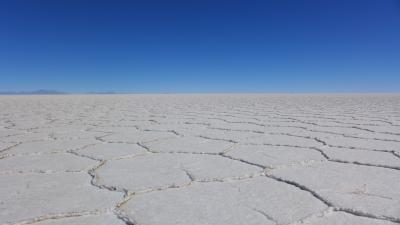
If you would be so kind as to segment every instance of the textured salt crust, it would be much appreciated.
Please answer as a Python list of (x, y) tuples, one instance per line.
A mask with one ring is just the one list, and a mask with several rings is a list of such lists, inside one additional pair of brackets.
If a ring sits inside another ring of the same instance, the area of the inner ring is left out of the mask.
[(147, 153), (146, 149), (136, 144), (131, 144), (111, 143), (99, 143), (74, 151), (79, 155), (94, 159), (103, 160), (119, 159), (137, 156)]
[(72, 96), (0, 96), (0, 224), (77, 225), (89, 224), (136, 225), (200, 224), (221, 225), (228, 224), (331, 225), (366, 224), (387, 225), (400, 224), (400, 118), (400, 95), (98, 95)]
[(42, 221), (37, 223), (37, 225), (87, 225), (91, 224), (102, 225), (123, 225), (127, 224), (123, 221), (116, 218), (116, 216), (110, 213), (111, 214), (95, 215), (97, 214), (91, 215), (79, 216), (73, 217), (75, 216), (57, 219), (50, 219)]
[(180, 137), (178, 138), (168, 139), (150, 142), (143, 144), (146, 148), (151, 149), (151, 151), (162, 152), (177, 152), (198, 153), (216, 153), (223, 152), (233, 147), (234, 144), (229, 142), (216, 140), (206, 139), (198, 137)]
[(33, 220), (37, 218), (64, 213), (64, 214), (80, 212), (110, 209), (122, 198), (122, 194), (94, 188), (90, 183), (90, 177), (85, 173), (57, 173), (53, 174), (29, 173), (23, 174), (6, 174), (0, 176), (0, 197), (2, 204), (0, 204), (0, 216), (2, 223), (8, 223)]
[(21, 155), (22, 156), (9, 157), (2, 159), (0, 165), (0, 173), (20, 173), (32, 171), (33, 172), (40, 172), (47, 173), (45, 172), (64, 171), (84, 171), (89, 169), (97, 164), (92, 160), (76, 156), (71, 154), (65, 153), (51, 153), (49, 154)]

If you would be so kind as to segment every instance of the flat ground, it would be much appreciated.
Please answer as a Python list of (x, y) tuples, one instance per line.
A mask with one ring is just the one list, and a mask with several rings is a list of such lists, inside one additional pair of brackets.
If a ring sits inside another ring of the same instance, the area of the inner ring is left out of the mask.
[(275, 224), (338, 225), (389, 225), (400, 224), (400, 95), (85, 95), (64, 95), (60, 96), (0, 96), (0, 224), (76, 225), (80, 224), (113, 225), (131, 224), (140, 225), (271, 225)]

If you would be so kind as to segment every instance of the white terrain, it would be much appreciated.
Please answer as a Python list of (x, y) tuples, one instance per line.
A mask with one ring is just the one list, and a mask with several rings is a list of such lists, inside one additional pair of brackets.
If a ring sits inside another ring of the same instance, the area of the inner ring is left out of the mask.
[(102, 95), (0, 96), (0, 224), (72, 225), (262, 225), (400, 225), (400, 95), (226, 95), (172, 95)]

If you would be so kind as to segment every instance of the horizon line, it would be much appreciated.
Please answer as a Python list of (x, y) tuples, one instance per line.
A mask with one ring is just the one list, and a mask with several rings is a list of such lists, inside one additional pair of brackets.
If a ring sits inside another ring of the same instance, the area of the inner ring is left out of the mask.
[(295, 92), (297, 91), (291, 92), (146, 92), (124, 91), (99, 91), (77, 92), (73, 91), (73, 92), (58, 91), (52, 90), (39, 90), (35, 91), (0, 91), (0, 95), (125, 95), (134, 94), (138, 95), (143, 94), (155, 95), (160, 94), (158, 95), (179, 94), (185, 95), (194, 94), (222, 94), (220, 95), (227, 94), (269, 94), (273, 95), (280, 94), (400, 94), (400, 91), (375, 91), (367, 92), (369, 91), (347, 92), (348, 91), (340, 92), (341, 91), (321, 92), (316, 91), (314, 92)]

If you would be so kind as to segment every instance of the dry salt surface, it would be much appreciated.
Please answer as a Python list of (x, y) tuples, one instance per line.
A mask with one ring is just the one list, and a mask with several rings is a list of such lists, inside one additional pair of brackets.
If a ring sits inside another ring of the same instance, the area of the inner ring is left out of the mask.
[(366, 95), (105, 95), (17, 96), (0, 96), (0, 224), (75, 225), (91, 224), (102, 225), (319, 225), (389, 225), (400, 224), (400, 95)]

